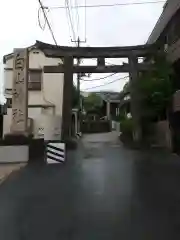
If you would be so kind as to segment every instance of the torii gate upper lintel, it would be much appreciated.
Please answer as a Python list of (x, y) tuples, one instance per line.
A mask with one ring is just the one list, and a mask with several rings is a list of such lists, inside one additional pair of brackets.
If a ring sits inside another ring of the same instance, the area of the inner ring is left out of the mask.
[(54, 58), (53, 57), (57, 58), (58, 57), (62, 58), (66, 57), (71, 56), (74, 58), (127, 58), (131, 55), (133, 54), (135, 56), (140, 57), (144, 57), (151, 52), (153, 52), (157, 49), (155, 45), (147, 45), (149, 44), (143, 45), (132, 46), (114, 47), (76, 47), (62, 46), (58, 46), (50, 44), (48, 44), (38, 41), (36, 41), (36, 46), (43, 51), (46, 56)]

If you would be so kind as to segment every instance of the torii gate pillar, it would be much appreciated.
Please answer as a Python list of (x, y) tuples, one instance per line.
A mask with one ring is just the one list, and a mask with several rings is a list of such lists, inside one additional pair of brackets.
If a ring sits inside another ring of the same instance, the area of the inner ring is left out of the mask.
[(137, 56), (130, 55), (132, 56), (129, 57), (130, 73), (129, 71), (130, 81), (130, 86), (131, 104), (131, 111), (132, 117), (134, 124), (134, 128), (133, 137), (135, 142), (140, 142), (142, 138), (142, 129), (141, 125), (140, 106), (140, 98), (137, 84), (138, 78), (138, 69), (137, 64), (138, 66), (138, 60)]
[(63, 97), (63, 101), (62, 120), (62, 134), (61, 138), (65, 143), (68, 139), (69, 141), (70, 133), (71, 120), (72, 102), (72, 96), (73, 78), (73, 57), (71, 56), (67, 56), (69, 57), (64, 57), (64, 78)]

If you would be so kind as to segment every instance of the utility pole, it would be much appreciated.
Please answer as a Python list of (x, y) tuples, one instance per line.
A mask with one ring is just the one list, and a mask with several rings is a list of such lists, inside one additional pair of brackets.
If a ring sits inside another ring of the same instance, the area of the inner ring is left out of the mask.
[[(81, 108), (80, 103), (81, 105), (80, 98), (80, 82), (82, 75), (81, 73), (77, 73), (77, 84), (78, 98), (78, 109), (80, 112), (80, 106)], [(75, 40), (71, 40), (72, 42), (77, 43), (77, 47), (79, 48), (81, 43), (86, 43), (86, 39), (85, 41), (81, 41), (79, 37), (78, 38), (78, 39), (74, 41)], [(79, 66), (81, 62), (81, 59), (79, 58), (77, 58), (77, 66)]]
[[(77, 73), (77, 83), (78, 99), (78, 116), (80, 117), (81, 114), (80, 113), (82, 109), (81, 108), (81, 101), (80, 96), (81, 98), (80, 89), (80, 82), (82, 75), (81, 73)], [(86, 39), (85, 41), (81, 41), (79, 37), (78, 38), (78, 39), (74, 41), (72, 40), (70, 41), (77, 43), (77, 47), (79, 48), (81, 43), (86, 43)], [(77, 66), (79, 66), (81, 62), (81, 59), (79, 58), (77, 58)], [(79, 130), (80, 132), (80, 128), (79, 126)]]

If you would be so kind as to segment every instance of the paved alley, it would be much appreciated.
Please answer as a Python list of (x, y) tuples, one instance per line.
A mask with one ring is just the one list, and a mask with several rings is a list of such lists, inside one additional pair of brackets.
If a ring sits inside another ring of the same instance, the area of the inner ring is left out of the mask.
[(68, 159), (67, 163), (63, 165), (37, 166), (28, 166), (24, 168), (18, 173), (13, 174), (8, 179), (0, 185), (0, 239), (5, 240), (57, 240), (120, 240), (118, 239), (127, 240), (174, 240), (180, 238), (180, 166), (179, 159), (174, 158), (170, 160), (169, 155), (164, 153), (150, 152), (139, 153), (138, 151), (128, 150), (119, 142), (115, 133), (108, 134), (96, 134), (84, 136), (77, 151), (68, 152)]

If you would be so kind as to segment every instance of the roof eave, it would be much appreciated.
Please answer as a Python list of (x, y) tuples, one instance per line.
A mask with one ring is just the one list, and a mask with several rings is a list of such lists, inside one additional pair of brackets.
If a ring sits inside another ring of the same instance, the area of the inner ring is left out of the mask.
[[(6, 61), (12, 58), (13, 58), (14, 53), (12, 51), (12, 53), (4, 55), (3, 58), (3, 64), (6, 64)], [(36, 43), (28, 47), (28, 50), (31, 50), (37, 48), (37, 47)]]

